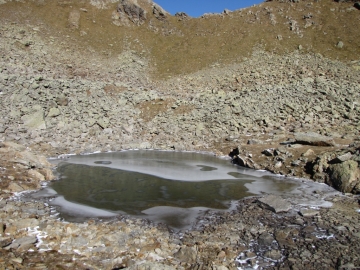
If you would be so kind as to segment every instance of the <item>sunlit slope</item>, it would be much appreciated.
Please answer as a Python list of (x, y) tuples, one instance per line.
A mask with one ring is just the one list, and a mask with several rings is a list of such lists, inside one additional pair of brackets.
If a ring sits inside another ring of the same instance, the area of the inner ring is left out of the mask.
[(172, 16), (166, 13), (159, 15), (154, 9), (152, 1), (137, 1), (137, 6), (144, 10), (145, 17), (138, 21), (131, 20), (128, 15), (118, 10), (118, 4), (104, 1), (78, 1), (72, 0), (64, 1), (39, 1), (10, 2), (0, 5), (0, 20), (3, 22), (42, 26), (41, 33), (45, 39), (56, 38), (62, 39), (63, 47), (69, 52), (76, 50), (86, 57), (100, 57), (110, 60), (126, 50), (132, 50), (141, 57), (148, 59), (154, 77), (163, 78), (178, 74), (190, 73), (215, 64), (224, 64), (240, 61), (251, 54), (254, 48), (260, 47), (268, 51), (281, 54), (296, 50), (319, 53), (326, 57), (347, 61), (358, 60), (360, 51), (360, 37), (357, 26), (360, 21), (360, 11), (354, 8), (351, 3), (338, 3), (330, 0), (310, 1), (301, 1), (297, 3), (282, 3), (275, 1), (268, 2), (252, 7), (224, 14), (206, 15), (199, 18)]

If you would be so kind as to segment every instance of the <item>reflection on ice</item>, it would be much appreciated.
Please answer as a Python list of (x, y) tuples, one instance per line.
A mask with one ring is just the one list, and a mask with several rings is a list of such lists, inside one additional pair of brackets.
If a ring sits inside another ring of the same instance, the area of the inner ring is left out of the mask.
[[(87, 155), (70, 156), (66, 161), (75, 164), (79, 164), (93, 166), (100, 166), (117, 169), (142, 173), (172, 180), (191, 181), (202, 181), (222, 179), (229, 179), (229, 171), (238, 172), (238, 168), (231, 165), (228, 160), (222, 160), (213, 156), (186, 152), (145, 151), (129, 151), (106, 153), (102, 153)], [(258, 177), (265, 174), (244, 168), (241, 173), (246, 173), (248, 181), (250, 176)]]
[(186, 229), (190, 228), (195, 222), (197, 217), (204, 211), (208, 210), (208, 208), (204, 207), (183, 208), (163, 206), (159, 206), (144, 210), (142, 213), (146, 215), (146, 218), (157, 223), (164, 223), (173, 228), (177, 228)]

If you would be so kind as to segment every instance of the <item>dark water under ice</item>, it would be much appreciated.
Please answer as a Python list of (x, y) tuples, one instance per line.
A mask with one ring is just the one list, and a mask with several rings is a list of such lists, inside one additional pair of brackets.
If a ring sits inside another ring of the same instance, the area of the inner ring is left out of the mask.
[(190, 226), (200, 214), (209, 209), (228, 210), (233, 206), (232, 202), (249, 196), (265, 193), (279, 194), (295, 192), (301, 186), (301, 182), (271, 175), (267, 173), (243, 168), (233, 165), (229, 159), (222, 159), (211, 155), (187, 152), (153, 151), (148, 150), (128, 151), (71, 156), (65, 159), (57, 159), (51, 161), (57, 164), (57, 171), (59, 178), (44, 189), (32, 195), (35, 198), (52, 197), (51, 204), (57, 206), (63, 218), (73, 221), (91, 217), (107, 217), (121, 214), (149, 219), (155, 222), (162, 222), (175, 229), (182, 229)]

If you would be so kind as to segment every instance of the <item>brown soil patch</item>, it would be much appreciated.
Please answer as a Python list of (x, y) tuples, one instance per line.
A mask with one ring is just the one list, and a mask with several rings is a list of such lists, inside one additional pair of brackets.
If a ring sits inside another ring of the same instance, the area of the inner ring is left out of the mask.
[(140, 118), (144, 119), (144, 121), (148, 122), (150, 121), (156, 116), (170, 109), (174, 102), (174, 99), (169, 98), (167, 99), (158, 99), (150, 101), (143, 102), (137, 105), (137, 108), (141, 111), (140, 116)]

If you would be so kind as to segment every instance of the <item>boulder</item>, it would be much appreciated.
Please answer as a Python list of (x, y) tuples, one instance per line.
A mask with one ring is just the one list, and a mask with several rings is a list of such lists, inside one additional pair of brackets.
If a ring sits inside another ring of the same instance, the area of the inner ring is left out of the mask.
[(332, 186), (338, 190), (345, 193), (356, 193), (354, 194), (360, 193), (360, 171), (359, 166), (357, 162), (353, 160), (349, 160), (344, 162), (336, 164), (329, 165), (329, 179), (328, 184)]
[(314, 132), (309, 132), (305, 133), (296, 133), (294, 134), (295, 138), (295, 143), (308, 145), (319, 146), (333, 146), (336, 144), (335, 143), (332, 137), (325, 136), (318, 134)]
[(277, 196), (273, 195), (268, 195), (268, 196), (261, 198), (260, 197), (257, 201), (259, 205), (263, 208), (270, 210), (276, 213), (283, 212), (288, 212), (291, 208), (291, 204), (285, 200)]
[(46, 124), (44, 118), (44, 111), (42, 110), (40, 110), (28, 115), (25, 115), (21, 118), (24, 123), (24, 125), (28, 127), (31, 130), (42, 129), (46, 129)]

